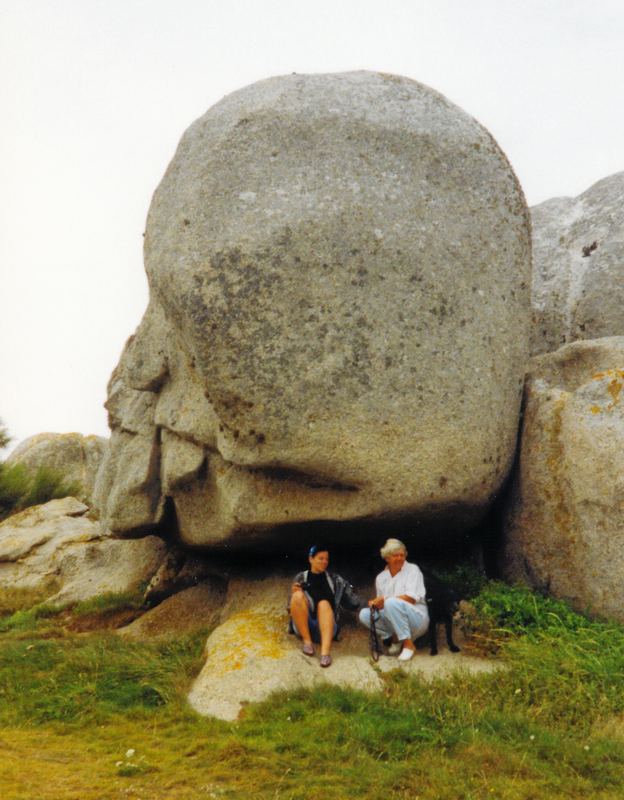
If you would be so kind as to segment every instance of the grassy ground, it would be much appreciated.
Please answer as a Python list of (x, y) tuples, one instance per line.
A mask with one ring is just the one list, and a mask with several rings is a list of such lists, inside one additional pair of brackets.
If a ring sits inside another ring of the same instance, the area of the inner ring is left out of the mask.
[(240, 722), (228, 723), (198, 717), (185, 706), (184, 696), (201, 663), (206, 632), (165, 644), (146, 645), (124, 641), (108, 630), (83, 630), (76, 620), (107, 618), (133, 607), (129, 598), (66, 611), (43, 609), (6, 615), (0, 625), (0, 796), (5, 800), (106, 800), (110, 798), (279, 798), (448, 799), (621, 798), (624, 775), (624, 631), (618, 626), (589, 621), (564, 606), (524, 591), (490, 583), (475, 599), (474, 636), (482, 649), (509, 666), (494, 674), (426, 684), (397, 672), (388, 677), (384, 693), (374, 696), (334, 688), (276, 696), (269, 702), (248, 708)]

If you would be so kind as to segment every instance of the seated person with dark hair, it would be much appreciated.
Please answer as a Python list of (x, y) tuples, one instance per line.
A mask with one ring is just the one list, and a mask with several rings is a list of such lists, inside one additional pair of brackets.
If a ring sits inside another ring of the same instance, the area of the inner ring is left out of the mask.
[(302, 650), (305, 655), (314, 656), (313, 641), (321, 644), (320, 667), (329, 667), (332, 662), (330, 653), (332, 641), (338, 635), (340, 607), (355, 611), (361, 606), (360, 599), (347, 581), (338, 574), (328, 572), (329, 552), (327, 546), (319, 544), (311, 547), (308, 554), (310, 568), (297, 574), (292, 584), (289, 610), (293, 632), (303, 640)]

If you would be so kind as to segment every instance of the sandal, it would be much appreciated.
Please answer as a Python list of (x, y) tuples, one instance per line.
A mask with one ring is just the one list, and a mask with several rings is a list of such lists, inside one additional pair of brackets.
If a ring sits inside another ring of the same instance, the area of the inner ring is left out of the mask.
[(312, 644), (310, 643), (304, 643), (302, 647), (302, 651), (304, 655), (309, 656), (314, 656), (314, 648)]
[(320, 666), (324, 668), (331, 666), (332, 662), (332, 658), (330, 654), (326, 655), (322, 655), (320, 659)]

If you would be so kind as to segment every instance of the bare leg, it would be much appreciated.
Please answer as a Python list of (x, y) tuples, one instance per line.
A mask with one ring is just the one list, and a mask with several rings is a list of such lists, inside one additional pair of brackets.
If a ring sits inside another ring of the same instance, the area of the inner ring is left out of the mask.
[(335, 622), (334, 613), (330, 603), (326, 600), (322, 600), (318, 603), (317, 612), (321, 641), (321, 655), (329, 655), (334, 634), (334, 626)]
[(303, 640), (304, 644), (312, 644), (308, 621), (309, 607), (304, 592), (300, 590), (293, 593), (291, 597), (291, 602), (290, 611), (292, 619)]

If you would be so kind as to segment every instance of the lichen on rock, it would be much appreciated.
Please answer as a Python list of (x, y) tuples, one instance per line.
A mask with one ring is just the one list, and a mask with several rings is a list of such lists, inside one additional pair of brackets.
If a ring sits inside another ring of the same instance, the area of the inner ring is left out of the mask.
[(533, 359), (527, 382), (526, 402), (519, 460), (505, 522), (505, 541), (502, 561), (505, 574), (510, 580), (521, 580), (533, 587), (569, 601), (575, 608), (623, 621), (624, 593), (621, 582), (624, 571), (624, 407), (619, 398), (624, 382), (624, 337), (608, 337), (603, 339), (571, 343), (554, 352)]

